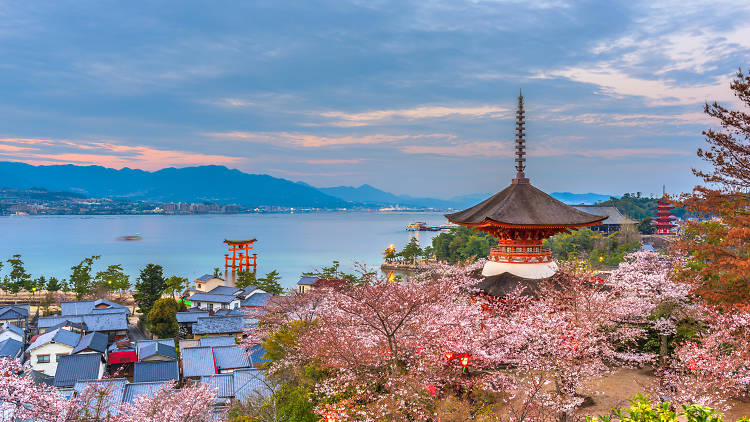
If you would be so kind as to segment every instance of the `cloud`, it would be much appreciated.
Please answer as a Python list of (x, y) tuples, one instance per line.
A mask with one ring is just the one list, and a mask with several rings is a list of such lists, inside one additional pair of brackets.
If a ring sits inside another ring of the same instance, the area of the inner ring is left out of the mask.
[(299, 133), (281, 132), (255, 132), (234, 131), (230, 132), (223, 132), (205, 133), (204, 136), (218, 138), (270, 144), (282, 146), (302, 147), (311, 148), (359, 145), (367, 145), (390, 144), (410, 140), (432, 138), (444, 139), (452, 137), (452, 135), (442, 134), (390, 135), (375, 134), (371, 135), (351, 136), (325, 136)]
[(321, 165), (326, 165), (349, 164), (358, 164), (366, 160), (362, 158), (355, 158), (353, 159), (316, 159), (304, 160), (303, 162), (308, 164)]
[(346, 124), (353, 126), (361, 126), (380, 123), (387, 121), (401, 119), (410, 120), (453, 117), (482, 118), (497, 118), (506, 116), (510, 112), (508, 108), (491, 105), (482, 105), (484, 106), (466, 107), (432, 106), (423, 106), (405, 109), (392, 109), (378, 110), (356, 113), (351, 113), (338, 111), (324, 112), (320, 116), (342, 121)]
[(49, 139), (21, 138), (0, 138), (0, 156), (37, 165), (67, 164), (88, 165), (99, 165), (112, 168), (120, 168), (127, 167), (148, 170), (156, 170), (166, 167), (174, 166), (179, 167), (214, 164), (221, 165), (229, 165), (242, 160), (242, 158), (174, 150), (164, 150), (142, 145), (131, 146), (119, 144), (108, 141), (76, 141)]

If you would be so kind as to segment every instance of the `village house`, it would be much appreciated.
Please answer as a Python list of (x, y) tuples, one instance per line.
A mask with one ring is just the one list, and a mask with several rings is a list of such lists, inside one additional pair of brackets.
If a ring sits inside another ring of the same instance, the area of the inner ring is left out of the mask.
[(0, 307), (0, 324), (10, 323), (20, 328), (24, 329), (27, 327), (30, 311), (30, 304), (15, 304), (15, 305)]
[(106, 334), (99, 332), (92, 332), (83, 336), (70, 354), (87, 353), (101, 353), (106, 358), (108, 343), (108, 338)]
[(13, 338), (6, 338), (0, 342), (0, 358), (15, 359), (21, 360), (24, 351), (23, 346), (24, 343)]
[(26, 352), (29, 356), (28, 361), (31, 369), (52, 376), (56, 375), (59, 361), (65, 356), (69, 355), (78, 344), (82, 335), (63, 329), (57, 329), (40, 335), (39, 335), (31, 342)]
[(237, 401), (244, 402), (254, 397), (263, 398), (271, 397), (272, 392), (266, 379), (264, 371), (255, 369), (242, 369), (226, 374), (219, 374), (200, 377), (200, 383), (205, 384), (216, 390), (216, 400), (214, 405), (221, 408), (225, 408), (230, 407), (233, 402)]
[(206, 274), (194, 280), (195, 286), (197, 291), (202, 292), (208, 292), (212, 290), (217, 287), (225, 285), (225, 280), (219, 277), (214, 276), (210, 274)]
[(212, 316), (210, 317), (199, 317), (192, 328), (193, 336), (197, 339), (206, 336), (220, 336), (231, 335), (240, 340), (247, 325), (243, 317), (239, 316)]
[(94, 313), (75, 315), (69, 314), (44, 317), (40, 317), (37, 324), (40, 332), (46, 332), (55, 328), (60, 324), (79, 324), (83, 328), (84, 332), (92, 332), (96, 331), (106, 334), (110, 343), (123, 338), (127, 336), (128, 323), (127, 320), (127, 314), (121, 311), (112, 309), (114, 310), (94, 311)]
[(139, 362), (148, 361), (167, 361), (176, 360), (177, 356), (174, 339), (158, 339), (154, 340), (145, 340), (136, 342), (137, 357)]
[(22, 343), (25, 341), (25, 334), (24, 330), (11, 323), (5, 322), (0, 327), (0, 341), (3, 341), (7, 339), (14, 339)]
[(194, 308), (198, 308), (204, 310), (212, 311), (220, 309), (235, 309), (239, 307), (241, 301), (240, 296), (232, 295), (198, 292), (188, 298)]
[(621, 230), (625, 227), (630, 227), (635, 229), (637, 222), (626, 217), (615, 207), (611, 206), (587, 205), (576, 205), (572, 207), (574, 208), (593, 215), (604, 216), (608, 217), (602, 221), (600, 225), (591, 226), (590, 229), (595, 231), (604, 232), (608, 234)]
[(106, 313), (119, 312), (128, 315), (131, 313), (128, 307), (103, 299), (96, 299), (98, 300), (82, 301), (62, 302), (60, 305), (62, 315), (81, 315), (99, 313), (99, 312)]
[(315, 289), (326, 288), (340, 288), (346, 286), (349, 282), (345, 280), (333, 279), (326, 279), (315, 277), (308, 277), (302, 276), (297, 284), (299, 293), (304, 293), (309, 292)]
[(180, 331), (184, 335), (192, 334), (192, 327), (197, 321), (198, 317), (209, 317), (210, 313), (207, 311), (202, 311), (196, 308), (192, 310), (184, 312), (177, 312), (176, 316)]
[(60, 356), (54, 379), (54, 386), (66, 397), (71, 397), (74, 392), (73, 388), (77, 382), (85, 380), (98, 380), (102, 378), (105, 372), (105, 361), (103, 355), (98, 353), (86, 353), (82, 354)]
[(178, 382), (180, 378), (179, 375), (179, 364), (177, 360), (167, 360), (163, 361), (142, 361), (134, 363), (134, 371), (133, 382), (164, 382), (172, 380)]

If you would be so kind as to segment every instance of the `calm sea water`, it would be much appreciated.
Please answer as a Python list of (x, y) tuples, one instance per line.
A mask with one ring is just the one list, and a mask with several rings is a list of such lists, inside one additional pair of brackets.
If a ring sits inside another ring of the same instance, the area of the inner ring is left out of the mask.
[[(166, 275), (180, 275), (192, 280), (219, 267), (223, 268), (226, 246), (222, 240), (257, 238), (255, 251), (258, 255), (258, 274), (264, 274), (274, 269), (280, 272), (284, 287), (294, 286), (301, 273), (328, 265), (335, 259), (340, 261), (344, 269), (351, 270), (355, 261), (378, 267), (382, 261), (381, 252), (392, 243), (400, 250), (414, 234), (423, 246), (429, 245), (436, 232), (408, 233), (404, 228), (413, 221), (425, 221), (431, 225), (446, 224), (441, 213), (388, 213), (362, 212), (358, 213), (269, 214), (154, 216), (20, 216), (0, 217), (0, 259), (5, 260), (15, 253), (21, 254), (27, 269), (34, 276), (42, 275), (68, 278), (71, 267), (87, 256), (100, 254), (102, 258), (96, 263), (95, 272), (111, 264), (121, 264), (133, 282), (140, 269), (149, 263), (162, 264)], [(119, 241), (118, 236), (142, 234), (142, 241)], [(1, 273), (6, 275), (9, 268), (6, 264)]]

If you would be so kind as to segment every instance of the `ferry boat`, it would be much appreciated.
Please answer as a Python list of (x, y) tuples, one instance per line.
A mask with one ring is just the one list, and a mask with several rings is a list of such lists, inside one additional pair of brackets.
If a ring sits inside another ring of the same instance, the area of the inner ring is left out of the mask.
[(119, 237), (118, 240), (123, 241), (138, 241), (142, 238), (140, 234), (136, 233), (135, 235), (131, 235), (123, 236)]
[(440, 228), (436, 227), (428, 226), (426, 222), (414, 222), (410, 224), (409, 224), (406, 229), (408, 231), (437, 231), (441, 230)]

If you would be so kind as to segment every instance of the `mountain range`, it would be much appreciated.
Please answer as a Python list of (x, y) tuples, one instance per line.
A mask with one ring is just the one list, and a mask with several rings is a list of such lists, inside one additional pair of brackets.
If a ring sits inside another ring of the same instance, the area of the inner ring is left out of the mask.
[[(37, 166), (16, 162), (0, 162), (0, 188), (25, 189), (40, 187), (50, 190), (71, 192), (96, 197), (169, 202), (193, 202), (234, 203), (249, 206), (270, 206), (331, 208), (356, 207), (375, 208), (397, 205), (416, 208), (458, 209), (467, 207), (489, 197), (491, 193), (464, 195), (448, 199), (424, 198), (393, 194), (366, 184), (358, 187), (344, 186), (318, 188), (302, 182), (295, 182), (262, 174), (250, 174), (220, 166), (206, 166), (179, 168), (167, 168), (152, 172), (126, 168), (119, 170), (97, 166), (55, 165)], [(550, 194), (565, 203), (588, 204), (609, 199), (609, 195), (591, 193), (579, 194), (565, 192)]]

